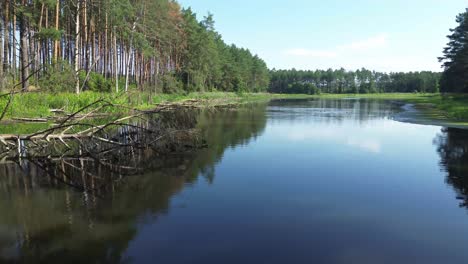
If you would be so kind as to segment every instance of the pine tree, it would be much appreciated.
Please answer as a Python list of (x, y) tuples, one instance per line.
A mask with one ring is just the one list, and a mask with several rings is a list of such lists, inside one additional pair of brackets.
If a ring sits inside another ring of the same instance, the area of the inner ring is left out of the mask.
[(468, 92), (468, 8), (466, 11), (457, 16), (456, 21), (459, 25), (454, 29), (450, 29), (451, 33), (448, 37), (449, 41), (443, 52), (443, 56), (438, 59), (442, 62), (445, 69), (441, 79), (441, 87), (440, 85), (441, 92)]
[(77, 92), (88, 90), (109, 91), (129, 90), (137, 88), (142, 91), (155, 91), (176, 92), (182, 89), (189, 91), (214, 90), (243, 90), (253, 91), (267, 88), (269, 75), (266, 64), (248, 51), (227, 45), (215, 28), (213, 16), (209, 13), (201, 22), (190, 9), (182, 10), (179, 4), (172, 0), (1, 0), (0, 5), (0, 77), (8, 76), (8, 89), (23, 83), (23, 90), (27, 90), (29, 80), (42, 90)]

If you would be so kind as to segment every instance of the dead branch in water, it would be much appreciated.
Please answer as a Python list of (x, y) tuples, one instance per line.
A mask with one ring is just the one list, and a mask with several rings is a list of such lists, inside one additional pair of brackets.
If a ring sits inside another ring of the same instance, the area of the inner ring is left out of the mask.
[[(0, 144), (5, 150), (0, 149), (0, 153), (10, 152), (15, 154), (20, 157), (24, 157), (32, 155), (45, 149), (49, 146), (57, 148), (57, 144), (62, 145), (67, 150), (79, 147), (86, 147), (82, 144), (93, 145), (112, 145), (122, 147), (147, 147), (155, 144), (171, 133), (179, 133), (181, 129), (170, 126), (165, 129), (161, 127), (161, 122), (156, 120), (152, 121), (146, 117), (166, 113), (170, 115), (177, 113), (174, 109), (182, 109), (186, 106), (192, 103), (188, 101), (181, 105), (177, 104), (173, 105), (161, 105), (154, 109), (149, 111), (143, 111), (126, 107), (130, 114), (126, 116), (117, 116), (105, 122), (99, 122), (94, 124), (90, 116), (101, 111), (105, 108), (112, 107), (122, 108), (124, 106), (116, 105), (102, 98), (79, 109), (51, 127), (28, 135), (18, 135), (12, 134), (4, 135), (0, 135)], [(56, 150), (60, 151), (60, 147)]]
[(206, 143), (198, 136), (198, 132), (195, 128), (197, 112), (191, 107), (192, 101), (181, 104), (163, 104), (152, 110), (144, 111), (125, 107), (128, 115), (107, 116), (106, 121), (91, 119), (93, 115), (100, 112), (107, 107), (114, 107), (123, 108), (123, 106), (113, 104), (103, 99), (100, 99), (65, 117), (59, 122), (50, 127), (34, 133), (22, 135), (14, 134), (0, 135), (0, 164), (7, 164), (12, 163), (24, 168), (34, 167), (42, 171), (42, 176), (75, 189), (81, 192), (99, 193), (117, 184), (123, 184), (126, 177), (140, 174), (144, 172), (155, 157), (163, 157), (168, 153), (178, 153), (192, 151), (199, 148), (206, 147)]

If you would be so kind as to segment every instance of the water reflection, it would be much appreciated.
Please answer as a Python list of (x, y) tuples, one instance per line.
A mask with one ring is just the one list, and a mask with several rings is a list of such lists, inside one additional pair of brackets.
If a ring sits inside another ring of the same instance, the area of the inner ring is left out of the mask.
[(331, 100), (314, 99), (312, 100), (277, 100), (272, 102), (269, 109), (270, 117), (279, 120), (299, 120), (312, 117), (317, 121), (322, 121), (326, 123), (335, 123), (339, 124), (345, 121), (353, 120), (360, 124), (365, 124), (373, 120), (387, 118), (391, 118), (395, 112), (400, 111), (401, 104), (397, 102), (389, 102), (383, 103), (379, 100), (357, 99)]
[[(463, 248), (467, 241), (468, 223), (465, 212), (455, 206), (452, 190), (445, 188), (437, 162), (441, 163), (447, 174), (447, 182), (456, 189), (464, 207), (468, 207), (467, 153), (468, 149), (468, 133), (462, 130), (446, 129), (434, 140), (441, 128), (415, 125), (393, 121), (392, 114), (398, 110), (398, 105), (366, 100), (325, 100), (299, 101), (295, 100), (249, 105), (240, 109), (193, 111), (183, 114), (187, 128), (199, 128), (198, 141), (206, 140), (208, 148), (189, 152), (192, 136), (183, 144), (162, 143), (158, 148), (120, 148), (98, 160), (88, 156), (69, 156), (64, 159), (52, 158), (26, 159), (18, 163), (6, 159), (0, 165), (0, 262), (91, 263), (147, 262), (176, 263), (247, 263), (311, 263), (315, 261), (326, 263), (445, 263), (465, 263), (468, 257)], [(159, 119), (162, 126), (177, 128), (179, 124), (173, 123), (177, 113)], [(178, 141), (183, 142), (185, 135), (178, 135)]]
[(45, 263), (62, 263), (67, 260), (73, 260), (73, 263), (107, 263), (128, 262), (124, 255), (129, 243), (136, 235), (138, 222), (148, 218), (155, 222), (159, 216), (168, 212), (171, 197), (193, 183), (201, 176), (210, 182), (214, 182), (214, 165), (220, 161), (226, 148), (247, 143), (258, 136), (264, 130), (266, 123), (265, 104), (255, 104), (237, 111), (231, 110), (209, 110), (196, 113), (197, 126), (202, 132), (201, 138), (208, 140), (209, 147), (200, 151), (161, 155), (156, 149), (134, 149), (122, 148), (110, 158), (106, 158), (111, 165), (89, 157), (70, 157), (63, 159), (45, 159), (23, 160), (20, 164), (5, 159), (0, 166), (0, 261), (33, 262), (40, 260)]
[(468, 135), (467, 130), (454, 128), (444, 128), (441, 133), (435, 138), (434, 143), (436, 146), (441, 159), (440, 163), (442, 168), (447, 174), (446, 182), (454, 188), (457, 194), (457, 199), (460, 200), (460, 206), (463, 207), (468, 208)]

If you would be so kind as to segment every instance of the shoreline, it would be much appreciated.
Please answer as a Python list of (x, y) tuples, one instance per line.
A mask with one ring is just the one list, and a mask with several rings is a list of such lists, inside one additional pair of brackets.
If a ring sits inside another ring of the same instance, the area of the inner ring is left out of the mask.
[[(245, 93), (211, 92), (182, 94), (152, 94), (131, 92), (127, 94), (113, 94), (86, 92), (79, 95), (67, 93), (60, 94), (38, 93), (15, 94), (11, 104), (5, 115), (4, 119), (0, 121), (0, 134), (10, 134), (15, 132), (15, 127), (23, 127), (18, 130), (24, 130), (25, 127), (31, 126), (30, 131), (34, 131), (34, 126), (39, 127), (49, 126), (60, 118), (64, 118), (81, 108), (91, 104), (100, 99), (113, 105), (101, 109), (91, 108), (81, 114), (90, 115), (89, 119), (93, 118), (90, 113), (94, 111), (94, 118), (122, 114), (127, 114), (133, 111), (150, 112), (162, 107), (194, 107), (198, 108), (222, 106), (233, 106), (241, 104), (257, 102), (265, 102), (277, 99), (334, 99), (338, 100), (361, 99), (395, 101), (405, 104), (411, 104), (418, 113), (414, 115), (407, 115), (404, 119), (416, 123), (464, 128), (468, 128), (468, 95), (456, 94), (443, 95), (439, 94), (418, 94), (414, 93), (408, 94), (395, 93), (375, 94), (324, 94), (316, 95), (294, 94)], [(6, 98), (0, 98), (0, 109), (2, 112), (6, 102)]]

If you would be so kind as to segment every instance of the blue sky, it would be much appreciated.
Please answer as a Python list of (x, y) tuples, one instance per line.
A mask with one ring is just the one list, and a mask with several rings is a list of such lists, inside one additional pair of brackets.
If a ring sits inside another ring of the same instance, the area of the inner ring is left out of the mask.
[(468, 0), (286, 0), (178, 0), (183, 7), (191, 7), (201, 18), (209, 12), (214, 14), (217, 29), (223, 36), (226, 42), (248, 48), (265, 60), (270, 68), (283, 69), (287, 68), (306, 69), (345, 68), (351, 70), (363, 67), (381, 71), (409, 71), (426, 70), (441, 71), (437, 59), (446, 43), (450, 28), (456, 27), (455, 16), (468, 7)]

